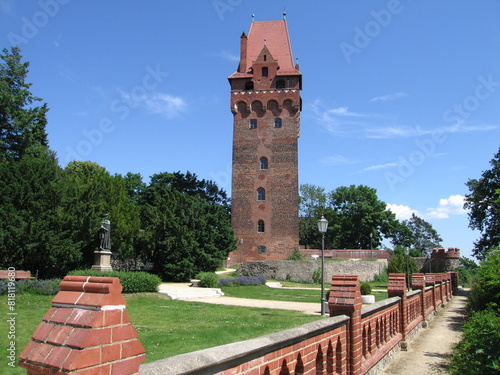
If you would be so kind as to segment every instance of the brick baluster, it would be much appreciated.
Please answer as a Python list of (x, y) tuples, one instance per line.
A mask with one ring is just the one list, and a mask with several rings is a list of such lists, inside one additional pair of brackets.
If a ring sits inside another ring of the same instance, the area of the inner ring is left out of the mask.
[(362, 304), (359, 283), (359, 277), (356, 275), (333, 275), (331, 284), (329, 302), (330, 316), (345, 315), (350, 316), (349, 331), (347, 338), (348, 351), (347, 358), (347, 365), (342, 364), (342, 373), (353, 375), (357, 375), (361, 373), (362, 355), (362, 340), (361, 317), (361, 312)]
[(66, 276), (60, 284), (60, 290), (52, 301), (52, 305), (33, 334), (31, 340), (21, 353), (19, 365), (27, 370), (28, 375), (49, 374), (76, 374), (80, 375), (111, 374), (127, 375), (138, 373), (140, 363), (145, 359), (145, 351), (125, 309), (126, 303), (121, 293), (122, 287), (118, 278), (108, 277)]

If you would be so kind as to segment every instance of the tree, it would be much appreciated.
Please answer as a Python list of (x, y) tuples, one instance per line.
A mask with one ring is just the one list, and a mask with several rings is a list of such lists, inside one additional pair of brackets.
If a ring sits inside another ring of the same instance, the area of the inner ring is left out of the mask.
[(386, 209), (386, 203), (378, 199), (375, 189), (362, 185), (357, 186), (353, 185), (347, 187), (340, 187), (331, 192), (329, 196), (329, 201), (331, 210), (326, 210), (325, 216), (329, 221), (332, 230), (327, 233), (331, 240), (331, 244), (336, 248), (364, 248), (377, 247), (381, 244), (382, 236), (390, 236), (393, 231), (397, 221), (394, 213)]
[(81, 253), (71, 240), (71, 234), (62, 224), (59, 205), (62, 195), (61, 184), (62, 172), (53, 153), (46, 149), (36, 156), (25, 155), (16, 161), (8, 161), (0, 162), (0, 258), (1, 268), (12, 267), (29, 270), (43, 278), (59, 277), (78, 265), (81, 259)]
[(413, 273), (419, 272), (418, 268), (414, 259), (410, 255), (394, 254), (391, 259), (388, 265), (387, 272), (390, 273), (404, 273), (406, 276), (406, 280), (410, 280)]
[(140, 219), (138, 207), (129, 197), (124, 179), (119, 175), (111, 176), (104, 167), (89, 161), (72, 161), (64, 168), (62, 185), (63, 193), (60, 210), (60, 217), (64, 227), (68, 232), (72, 241), (79, 249), (84, 261), (80, 266), (89, 267), (93, 264), (93, 252), (98, 247), (97, 236), (103, 214), (108, 213), (112, 225), (111, 238), (112, 253), (124, 259), (136, 256), (134, 245), (140, 229)]
[(500, 188), (500, 148), (493, 158), (490, 162), (492, 168), (483, 172), (480, 179), (469, 179), (466, 185), (469, 189), (471, 193), (465, 196), (465, 201), (464, 208), (468, 210), (469, 222), (469, 228), (481, 231), (481, 236), (474, 244), (473, 255), (480, 260), (486, 257), (490, 249), (500, 244), (500, 202), (498, 192)]
[(421, 254), (420, 256), (427, 256), (430, 252), (432, 248), (440, 247), (442, 239), (437, 232), (430, 223), (421, 218), (417, 216), (413, 213), (411, 218), (403, 222), (409, 230), (410, 234), (410, 241), (411, 245), (409, 247), (419, 250)]
[(19, 47), (12, 47), (10, 51), (3, 49), (3, 54), (0, 54), (1, 61), (0, 66), (0, 162), (19, 160), (26, 154), (32, 154), (40, 152), (40, 148), (47, 148), (48, 142), (45, 127), (47, 123), (46, 114), (48, 109), (45, 103), (40, 106), (34, 106), (33, 104), (42, 100), (32, 95), (29, 89), (31, 84), (25, 82), (28, 71), (29, 62), (21, 62), (22, 58)]
[(317, 222), (324, 213), (326, 204), (327, 197), (324, 188), (309, 184), (301, 184), (299, 190), (299, 214), (300, 220), (299, 225), (300, 243), (306, 247), (316, 244), (320, 241), (317, 226)]
[(185, 174), (186, 180), (182, 181), (182, 174), (160, 173), (152, 176), (151, 182), (144, 191), (141, 197), (141, 213), (143, 229), (142, 245), (147, 251), (150, 259), (154, 266), (154, 272), (158, 273), (164, 280), (179, 281), (184, 281), (194, 277), (199, 272), (213, 272), (227, 257), (229, 253), (235, 249), (235, 237), (231, 228), (229, 212), (224, 199), (225, 193), (217, 188), (215, 184), (198, 181), (193, 174)]

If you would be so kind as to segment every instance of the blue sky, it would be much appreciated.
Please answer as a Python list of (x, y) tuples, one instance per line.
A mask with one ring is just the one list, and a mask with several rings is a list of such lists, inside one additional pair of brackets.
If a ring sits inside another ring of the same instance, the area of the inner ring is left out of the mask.
[(462, 207), (467, 179), (480, 177), (499, 147), (500, 123), (500, 1), (487, 1), (294, 1), (206, 0), (94, 1), (56, 0), (24, 1), (0, 0), (0, 46), (7, 47), (16, 42), (31, 65), (28, 81), (33, 83), (32, 92), (47, 102), (50, 108), (47, 129), (51, 146), (57, 153), (62, 166), (71, 160), (91, 160), (105, 167), (112, 173), (138, 172), (147, 180), (152, 174), (167, 171), (191, 171), (230, 192), (232, 133), (232, 115), (229, 108), (229, 86), (226, 78), (236, 70), (238, 63), (240, 34), (248, 31), (254, 13), (256, 21), (281, 19), (285, 6), (293, 54), (298, 57), (303, 77), (303, 106), (299, 144), (299, 182), (319, 185), (330, 191), (340, 186), (363, 184), (377, 189), (378, 196), (403, 220), (414, 212), (431, 223), (442, 236), (444, 247), (460, 247), (464, 256), (469, 256), (478, 233), (469, 230), (467, 216)]

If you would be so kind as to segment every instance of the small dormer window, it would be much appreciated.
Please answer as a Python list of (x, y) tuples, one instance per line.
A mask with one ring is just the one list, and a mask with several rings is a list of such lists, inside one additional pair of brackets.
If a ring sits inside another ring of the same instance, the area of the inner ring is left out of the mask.
[(267, 55), (264, 55), (263, 58), (264, 61), (267, 61)]
[(263, 67), (262, 70), (262, 77), (268, 77), (269, 74), (268, 67)]

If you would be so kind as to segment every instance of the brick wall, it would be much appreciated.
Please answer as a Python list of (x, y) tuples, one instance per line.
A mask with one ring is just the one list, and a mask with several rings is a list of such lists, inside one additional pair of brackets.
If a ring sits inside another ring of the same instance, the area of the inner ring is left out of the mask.
[(125, 309), (126, 304), (121, 293), (122, 287), (118, 278), (102, 277), (66, 276), (60, 284), (60, 290), (52, 301), (52, 306), (32, 336), (31, 340), (21, 353), (19, 365), (27, 370), (28, 375), (54, 375), (71, 374), (86, 375), (115, 374), (124, 375), (137, 373), (141, 363), (145, 358), (145, 351)]
[(177, 356), (146, 364), (140, 367), (140, 375), (173, 374), (201, 374), (238, 375), (242, 374), (263, 375), (302, 374), (375, 375), (390, 361), (398, 351), (406, 349), (415, 333), (428, 320), (432, 318), (434, 311), (451, 298), (453, 273), (431, 275), (415, 274), (412, 280), (415, 290), (408, 293), (404, 274), (390, 274), (389, 289), (392, 297), (372, 305), (362, 306), (359, 288), (359, 277), (355, 275), (332, 275), (329, 301), (330, 317), (300, 327), (254, 339)]

